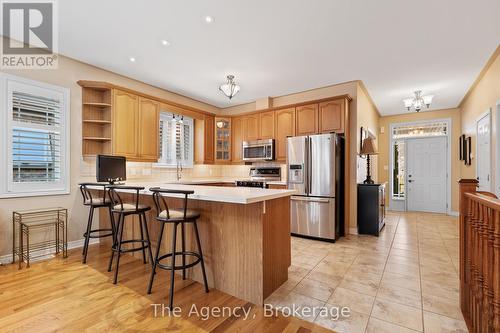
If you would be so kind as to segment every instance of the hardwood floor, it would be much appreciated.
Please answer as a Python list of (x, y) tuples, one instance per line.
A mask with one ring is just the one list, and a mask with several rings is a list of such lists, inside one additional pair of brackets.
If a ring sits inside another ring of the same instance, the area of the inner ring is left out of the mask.
[[(146, 290), (150, 269), (149, 265), (143, 265), (142, 260), (129, 256), (123, 256), (120, 263), (120, 272), (118, 285), (112, 285), (112, 273), (107, 272), (109, 249), (105, 246), (94, 245), (90, 247), (87, 265), (81, 264), (81, 249), (70, 250), (68, 259), (57, 258), (33, 264), (29, 269), (18, 270), (16, 265), (0, 266), (0, 332), (7, 332), (195, 332), (327, 332), (331, 331), (311, 323), (295, 318), (281, 315), (269, 317), (264, 316), (264, 309), (216, 290), (205, 293), (201, 284), (188, 280), (183, 281), (180, 276), (176, 276), (176, 283), (174, 304), (180, 308), (181, 314), (179, 318), (171, 316), (161, 316), (161, 306), (152, 304), (168, 304), (168, 272), (160, 270), (155, 280), (152, 295), (147, 295)], [(224, 316), (205, 318), (204, 308), (227, 307)], [(240, 309), (232, 314), (228, 313), (228, 309)], [(248, 319), (243, 318), (244, 311), (249, 311)], [(191, 311), (193, 303), (198, 313)]]

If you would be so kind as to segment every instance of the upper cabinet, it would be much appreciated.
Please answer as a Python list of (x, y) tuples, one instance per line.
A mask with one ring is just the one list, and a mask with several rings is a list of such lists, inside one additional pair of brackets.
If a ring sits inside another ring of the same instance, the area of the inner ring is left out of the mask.
[(205, 148), (204, 149), (204, 164), (213, 164), (215, 159), (215, 151), (214, 147), (215, 143), (215, 137), (214, 133), (215, 129), (215, 117), (213, 116), (206, 115), (204, 120), (205, 124), (204, 143)]
[(159, 103), (153, 100), (143, 98), (131, 93), (115, 89), (114, 94), (113, 133), (113, 155), (126, 156), (128, 160), (139, 161), (148, 161), (153, 162), (158, 160), (159, 107)]
[(139, 138), (138, 142), (139, 146), (138, 151), (138, 157), (142, 160), (158, 161), (159, 155), (159, 113), (160, 103), (153, 100), (140, 97), (139, 100), (139, 115), (138, 132)]
[(114, 92), (114, 108), (112, 124), (113, 122), (113, 154), (133, 159), (138, 156), (138, 126), (139, 116), (138, 112), (139, 108), (139, 100), (138, 96), (127, 92), (115, 89)]
[(275, 138), (275, 111), (266, 111), (268, 112), (263, 112), (259, 114), (260, 118), (260, 132), (259, 139), (271, 139)]
[(231, 160), (231, 118), (225, 118), (215, 117), (215, 163), (229, 163)]
[(308, 135), (318, 133), (318, 104), (312, 104), (296, 107), (296, 136), (304, 135)]
[(254, 114), (246, 116), (243, 117), (244, 127), (244, 141), (248, 141), (257, 140), (260, 138), (260, 118), (259, 114)]
[(319, 132), (323, 133), (326, 132), (335, 132), (340, 133), (344, 132), (344, 111), (345, 99), (335, 100), (319, 103)]
[(231, 122), (232, 126), (232, 162), (240, 162), (243, 160), (242, 151), (242, 144), (244, 140), (244, 121), (243, 117), (233, 117)]
[(296, 123), (295, 118), (295, 108), (290, 108), (277, 110), (275, 120), (276, 118), (275, 143), (276, 159), (280, 161), (286, 161), (287, 147), (286, 148), (287, 141), (287, 137), (296, 135), (295, 134)]
[(154, 162), (159, 159), (159, 126), (160, 110), (163, 106), (171, 112), (191, 117), (194, 122), (194, 162), (202, 164), (225, 163), (243, 163), (242, 141), (265, 140), (274, 139), (276, 161), (286, 161), (287, 147), (287, 137), (333, 132), (346, 133), (346, 143), (349, 139), (348, 130), (349, 95), (315, 101), (308, 104), (292, 105), (280, 109), (275, 108), (233, 117), (216, 117), (203, 111), (180, 105), (104, 82), (92, 81), (77, 81), (82, 87), (82, 156), (94, 156), (98, 154), (107, 154), (125, 156), (128, 160)]

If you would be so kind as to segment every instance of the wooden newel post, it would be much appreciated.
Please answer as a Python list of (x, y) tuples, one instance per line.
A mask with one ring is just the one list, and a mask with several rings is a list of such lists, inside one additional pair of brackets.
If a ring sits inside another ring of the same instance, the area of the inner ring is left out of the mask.
[(474, 179), (459, 179), (459, 220), (460, 226), (459, 228), (460, 238), (460, 303), (462, 312), (465, 318), (469, 317), (470, 307), (469, 309), (470, 300), (468, 291), (470, 286), (467, 271), (467, 261), (471, 259), (466, 257), (466, 245), (469, 240), (467, 236), (467, 216), (470, 212), (469, 207), (469, 201), (466, 197), (465, 193), (473, 193), (477, 192), (478, 180)]

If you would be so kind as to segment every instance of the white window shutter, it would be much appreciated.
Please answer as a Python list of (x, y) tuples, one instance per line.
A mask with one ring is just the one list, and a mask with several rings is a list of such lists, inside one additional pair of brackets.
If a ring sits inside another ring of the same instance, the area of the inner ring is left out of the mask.
[(5, 122), (2, 132), (5, 145), (0, 152), (7, 162), (2, 166), (1, 171), (4, 176), (0, 184), (0, 197), (63, 194), (69, 193), (69, 93), (68, 89), (54, 86), (9, 75), (1, 75), (2, 94), (6, 98), (2, 108), (2, 118)]

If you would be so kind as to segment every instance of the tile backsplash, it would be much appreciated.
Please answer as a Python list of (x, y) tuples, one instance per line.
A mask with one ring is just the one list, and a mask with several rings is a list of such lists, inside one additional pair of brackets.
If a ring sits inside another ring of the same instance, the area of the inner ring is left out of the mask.
[[(184, 168), (182, 172), (182, 179), (196, 179), (219, 178), (243, 179), (248, 178), (251, 165), (204, 165), (198, 164), (190, 168)], [(154, 167), (154, 163), (136, 162), (127, 162), (127, 180), (154, 180), (158, 179), (165, 180), (176, 180), (176, 168)], [(96, 172), (96, 162), (95, 158), (83, 158), (80, 167), (81, 177), (86, 177), (95, 178)], [(282, 174), (282, 180), (286, 180), (286, 165), (280, 165)]]

